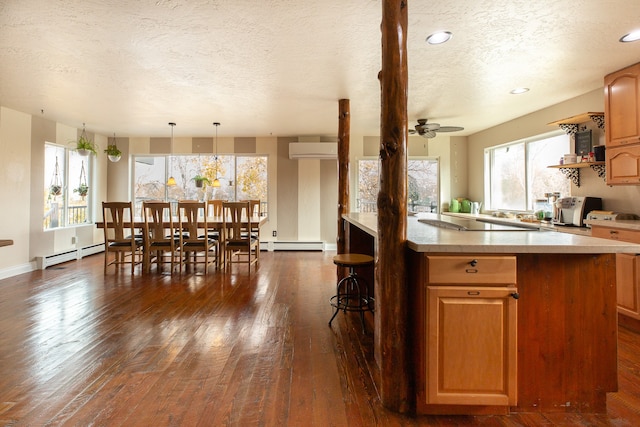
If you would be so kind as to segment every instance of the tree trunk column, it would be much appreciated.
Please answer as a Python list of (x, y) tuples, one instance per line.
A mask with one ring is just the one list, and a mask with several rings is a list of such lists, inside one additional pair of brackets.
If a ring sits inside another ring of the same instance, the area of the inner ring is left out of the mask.
[(374, 345), (379, 356), (381, 397), (383, 405), (392, 410), (406, 412), (412, 410), (413, 394), (409, 386), (409, 370), (407, 342), (408, 336), (408, 298), (405, 261), (407, 214), (407, 189), (406, 185), (407, 167), (407, 101), (408, 79), (406, 48), (408, 15), (406, 0), (383, 0), (382, 21), (382, 69), (379, 75), (381, 94), (380, 186), (377, 203), (378, 213), (378, 255), (376, 272)]
[(339, 104), (338, 155), (338, 209), (337, 248), (337, 253), (340, 254), (346, 253), (346, 242), (344, 222), (341, 215), (349, 212), (350, 201), (349, 188), (349, 163), (350, 141), (350, 103), (349, 99), (340, 99)]

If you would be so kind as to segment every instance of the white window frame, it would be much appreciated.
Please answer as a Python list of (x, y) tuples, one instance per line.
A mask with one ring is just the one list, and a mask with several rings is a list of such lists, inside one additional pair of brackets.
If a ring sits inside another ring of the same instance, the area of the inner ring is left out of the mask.
[[(532, 137), (518, 140), (490, 147), (484, 148), (484, 193), (485, 209), (491, 211), (506, 210), (514, 212), (531, 212), (536, 198), (531, 196), (532, 193), (530, 185), (529, 161), (528, 148), (529, 144), (560, 136), (566, 136), (567, 145), (564, 151), (570, 153), (571, 143), (571, 138), (564, 131), (560, 130), (542, 134)], [(505, 207), (496, 206), (492, 199), (492, 182), (493, 176), (492, 172), (493, 156), (494, 150), (517, 145), (524, 145), (525, 168), (524, 173), (525, 197), (525, 206), (521, 209), (513, 209)], [(566, 180), (566, 177), (557, 169), (558, 179)], [(567, 179), (566, 185), (570, 193), (571, 185)], [(548, 165), (557, 164), (557, 162), (552, 162)], [(562, 194), (568, 196), (571, 194)]]
[[(70, 164), (70, 156), (72, 152), (76, 152), (75, 148), (71, 148), (58, 144), (45, 141), (45, 155), (44, 198), (44, 207), (46, 208), (51, 197), (60, 197), (62, 204), (59, 222), (57, 226), (46, 226), (46, 216), (51, 214), (51, 210), (44, 212), (43, 223), (43, 230), (48, 231), (57, 230), (65, 228), (72, 228), (93, 223), (93, 213), (92, 204), (94, 189), (92, 188), (93, 176), (93, 155), (81, 156), (84, 163), (86, 182), (89, 188), (88, 194), (84, 197), (84, 221), (80, 222), (73, 222), (69, 221), (71, 209), (75, 206), (71, 204), (71, 198), (78, 199), (71, 184), (70, 175), (71, 171)], [(47, 147), (51, 147), (64, 152), (62, 159), (58, 159), (59, 165), (61, 164), (58, 177), (62, 188), (62, 194), (59, 196), (52, 196), (49, 191), (52, 183), (53, 175), (53, 169), (49, 170), (47, 162), (48, 161), (46, 153)], [(73, 172), (80, 174), (79, 170)]]
[[(440, 174), (441, 171), (440, 158), (436, 156), (409, 156), (407, 161), (425, 160), (434, 161), (437, 165), (436, 190), (437, 197), (436, 204), (436, 212), (439, 212), (441, 208), (441, 196), (440, 191), (441, 187)], [(360, 161), (366, 160), (367, 161), (378, 161), (378, 169), (380, 166), (380, 159), (375, 156), (363, 156), (356, 158), (357, 166), (354, 171), (355, 177), (355, 204), (354, 209), (363, 212), (360, 207), (360, 195), (359, 191), (360, 173)], [(409, 203), (410, 195), (407, 193), (407, 203)], [(377, 206), (374, 206), (373, 211), (377, 211)], [(408, 184), (407, 182), (407, 191), (409, 191)], [(364, 210), (368, 212), (372, 210)]]

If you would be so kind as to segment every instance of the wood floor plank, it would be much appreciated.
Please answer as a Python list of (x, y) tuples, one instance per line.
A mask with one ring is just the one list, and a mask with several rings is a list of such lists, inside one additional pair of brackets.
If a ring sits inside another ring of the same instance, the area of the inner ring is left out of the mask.
[(229, 271), (215, 271), (206, 276), (198, 274), (131, 274), (126, 270), (104, 274), (101, 254), (0, 281), (0, 425), (203, 426), (222, 425), (245, 426), (492, 426), (640, 426), (640, 335), (621, 327), (619, 334), (619, 392), (607, 394), (607, 414), (575, 413), (519, 413), (506, 416), (416, 416), (396, 414), (382, 407), (375, 384), (379, 375), (372, 352), (371, 314), (367, 312), (368, 333), (363, 336), (358, 315), (339, 313), (330, 328), (327, 323), (333, 312), (328, 300), (335, 291), (336, 271), (331, 252), (262, 252), (259, 264), (249, 274), (245, 266), (235, 266)]

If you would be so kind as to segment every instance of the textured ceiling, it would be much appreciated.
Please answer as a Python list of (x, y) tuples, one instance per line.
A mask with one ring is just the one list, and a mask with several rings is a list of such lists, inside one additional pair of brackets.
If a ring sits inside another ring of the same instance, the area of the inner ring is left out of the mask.
[[(0, 105), (57, 121), (106, 135), (131, 136), (166, 136), (171, 132), (167, 122), (176, 121), (175, 135), (212, 136), (215, 132), (212, 121), (220, 121), (219, 136), (336, 136), (339, 98), (350, 98), (352, 135), (378, 135), (380, 126), (380, 89), (377, 76), (381, 66), (381, 0), (115, 0), (95, 1), (63, 0), (0, 0)], [(640, 28), (640, 3), (636, 0), (521, 0), (499, 1), (477, 0), (417, 1), (409, 1), (408, 45), (410, 126), (421, 116), (444, 125), (465, 126), (465, 130), (453, 135), (467, 135), (601, 87), (604, 74), (640, 61), (640, 42), (623, 44), (617, 41), (625, 33)], [(432, 47), (423, 41), (431, 32), (444, 29), (454, 33), (452, 41)], [(510, 90), (521, 85), (532, 89), (524, 95), (509, 95)]]

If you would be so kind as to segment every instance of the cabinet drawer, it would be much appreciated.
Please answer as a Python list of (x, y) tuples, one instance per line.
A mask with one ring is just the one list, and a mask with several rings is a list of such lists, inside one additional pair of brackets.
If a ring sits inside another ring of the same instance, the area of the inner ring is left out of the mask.
[(592, 226), (592, 237), (596, 237), (633, 243), (640, 243), (640, 231), (631, 230), (597, 226)]
[(428, 274), (428, 282), (431, 284), (439, 283), (444, 284), (478, 284), (482, 283), (489, 284), (516, 284), (516, 256), (443, 256), (439, 255), (437, 256), (427, 256)]

